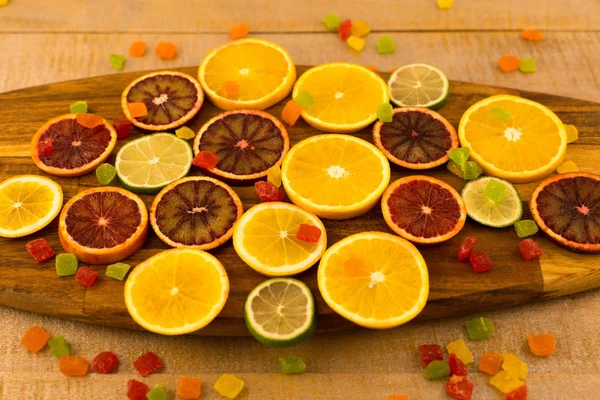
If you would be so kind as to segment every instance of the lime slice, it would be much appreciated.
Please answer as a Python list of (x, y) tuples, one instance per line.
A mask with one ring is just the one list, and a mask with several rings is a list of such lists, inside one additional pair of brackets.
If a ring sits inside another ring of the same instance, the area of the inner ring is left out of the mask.
[(292, 346), (310, 337), (316, 329), (315, 311), (314, 300), (309, 288), (301, 281), (290, 278), (275, 278), (263, 282), (253, 289), (246, 301), (244, 308), (244, 316), (248, 330), (259, 341), (270, 346), (281, 347)]
[(436, 109), (442, 106), (447, 98), (449, 93), (449, 81), (442, 71), (430, 65), (421, 63), (405, 65), (394, 71), (388, 80), (388, 84), (391, 101), (398, 106), (403, 107), (422, 107)]
[(117, 171), (117, 176), (125, 188), (135, 193), (150, 194), (156, 193), (170, 183), (185, 176), (190, 169), (193, 157), (191, 146), (185, 141), (169, 133), (155, 133), (130, 142), (121, 148), (116, 157), (115, 167)]
[[(486, 226), (500, 228), (511, 226), (521, 218), (523, 211), (522, 202), (518, 192), (512, 184), (502, 179), (490, 177), (482, 177), (466, 184), (461, 195), (465, 202), (468, 216), (474, 220)], [(501, 196), (496, 197), (498, 201), (492, 200), (486, 193), (486, 188), (490, 189), (487, 185), (493, 180), (496, 187), (503, 184), (504, 188)]]

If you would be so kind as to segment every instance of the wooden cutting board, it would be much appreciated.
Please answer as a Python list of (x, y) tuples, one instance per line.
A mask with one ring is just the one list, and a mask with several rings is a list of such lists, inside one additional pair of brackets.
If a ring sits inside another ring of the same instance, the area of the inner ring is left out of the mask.
[[(524, 261), (518, 252), (519, 239), (511, 228), (493, 229), (468, 221), (462, 232), (450, 241), (436, 246), (420, 248), (427, 263), (430, 275), (430, 299), (417, 320), (426, 320), (471, 313), (567, 295), (600, 287), (600, 255), (582, 255), (569, 252), (553, 244), (540, 233), (534, 238), (543, 247), (545, 254), (540, 260)], [(55, 274), (54, 259), (38, 265), (25, 250), (25, 243), (37, 237), (47, 238), (57, 253), (62, 251), (55, 222), (30, 237), (15, 239), (0, 238), (0, 305), (75, 320), (118, 327), (140, 329), (128, 315), (123, 298), (123, 283), (104, 276), (105, 266), (93, 266), (100, 273), (98, 280), (91, 288), (85, 289), (71, 277), (60, 278)], [(36, 168), (29, 156), (28, 147), (32, 136), (46, 120), (69, 111), (69, 105), (76, 100), (87, 100), (93, 113), (100, 114), (109, 120), (122, 115), (119, 96), (128, 83), (144, 73), (133, 72), (54, 84), (0, 94), (0, 181), (17, 174), (46, 174)], [(451, 93), (447, 104), (439, 111), (456, 127), (464, 111), (475, 102), (491, 95), (508, 93), (525, 97), (546, 104), (567, 124), (578, 126), (580, 139), (568, 147), (566, 158), (574, 161), (584, 171), (600, 174), (600, 104), (567, 98), (460, 82), (451, 82)], [(266, 278), (243, 264), (229, 242), (211, 252), (221, 260), (228, 272), (231, 289), (226, 306), (214, 322), (196, 333), (200, 335), (238, 336), (248, 335), (243, 318), (243, 303), (249, 291)], [(347, 221), (324, 221), (330, 245), (351, 234), (369, 230), (390, 232), (382, 217), (381, 210), (377, 208), (363, 216)], [(488, 251), (495, 264), (494, 270), (483, 274), (474, 274), (469, 265), (456, 261), (456, 252), (461, 240), (470, 235), (479, 237), (478, 250)], [(308, 283), (316, 298), (319, 317), (319, 332), (351, 330), (354, 325), (335, 314), (324, 302), (318, 291), (315, 266), (298, 277)], [(65, 202), (79, 191), (98, 185), (94, 173), (78, 178), (52, 178), (63, 187)], [(125, 261), (134, 266), (157, 252), (169, 248), (152, 233), (143, 249)], [(301, 121), (288, 129), (292, 145), (305, 138), (321, 133)], [(206, 101), (198, 116), (188, 125), (195, 131), (220, 111)], [(425, 173), (444, 180), (460, 191), (465, 182), (441, 167)], [(257, 202), (253, 187), (237, 187), (246, 210)], [(536, 184), (522, 184), (517, 187), (526, 205)], [(413, 172), (392, 165), (392, 181)], [(283, 102), (267, 110), (279, 118)], [(371, 128), (355, 134), (371, 142)], [(183, 68), (179, 70), (196, 76), (196, 68)], [(127, 139), (120, 140), (110, 162), (114, 162), (114, 155)], [(151, 204), (152, 196), (142, 196), (147, 206)], [(141, 132), (135, 132), (130, 138), (140, 137)], [(299, 66), (298, 75), (307, 69)], [(199, 174), (198, 168), (193, 168), (193, 174)]]

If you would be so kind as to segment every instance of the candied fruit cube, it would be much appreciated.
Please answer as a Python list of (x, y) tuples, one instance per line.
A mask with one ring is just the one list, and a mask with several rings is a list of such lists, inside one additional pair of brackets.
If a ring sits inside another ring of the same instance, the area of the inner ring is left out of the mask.
[(288, 125), (293, 126), (297, 121), (301, 114), (303, 107), (297, 103), (293, 100), (289, 100), (284, 107), (281, 114), (281, 119), (287, 123)]
[(231, 27), (229, 30), (230, 39), (235, 40), (243, 38), (247, 36), (249, 32), (249, 28), (248, 25), (244, 24), (239, 24), (241, 25), (236, 25)]
[(306, 224), (300, 224), (298, 231), (296, 233), (296, 238), (303, 242), (311, 243), (315, 243), (319, 242), (319, 240), (322, 234), (321, 230), (317, 227), (312, 225)]
[(507, 394), (505, 400), (526, 400), (528, 399), (527, 390), (527, 386), (524, 384), (517, 389)]
[(445, 389), (445, 393), (450, 397), (457, 400), (471, 400), (474, 387), (474, 384), (467, 379), (466, 376), (456, 375), (452, 375), (449, 379), (446, 384)]
[(467, 259), (471, 254), (475, 247), (477, 242), (477, 238), (473, 236), (470, 236), (465, 238), (459, 247), (457, 255), (458, 260), (461, 261)]
[(293, 356), (286, 357), (279, 357), (279, 362), (282, 374), (297, 374), (302, 373), (306, 370), (306, 365), (302, 358)]
[(221, 395), (227, 398), (232, 399), (236, 398), (240, 393), (243, 389), (244, 385), (244, 381), (240, 379), (234, 375), (230, 374), (222, 374), (217, 380), (214, 385), (214, 389)]
[(37, 147), (38, 155), (41, 157), (46, 157), (50, 155), (53, 151), (53, 143), (51, 138), (47, 138), (43, 140), (38, 142)]
[(75, 255), (70, 253), (64, 253), (56, 256), (56, 272), (58, 276), (68, 276), (75, 275), (77, 271), (78, 267), (78, 261)]
[(520, 239), (526, 237), (531, 236), (537, 233), (539, 229), (536, 223), (532, 219), (523, 220), (517, 221), (514, 225), (517, 234)]
[(175, 58), (177, 54), (177, 46), (172, 43), (168, 42), (160, 42), (157, 46), (155, 50), (156, 53), (158, 57), (164, 60), (171, 60)]
[(70, 347), (68, 343), (63, 336), (54, 336), (48, 340), (48, 346), (50, 350), (50, 354), (55, 358), (60, 359), (61, 357), (70, 355)]
[(347, 38), (346, 42), (350, 48), (357, 52), (361, 52), (363, 49), (365, 45), (365, 40), (361, 38), (359, 38), (351, 35)]
[(493, 108), (489, 111), (494, 117), (501, 121), (505, 121), (513, 118), (512, 114), (510, 114), (507, 110), (499, 108)]
[(478, 368), (481, 371), (486, 373), (490, 375), (495, 375), (499, 371), (503, 358), (503, 354), (495, 353), (485, 353), (480, 360)]
[(80, 113), (87, 113), (88, 111), (88, 105), (86, 101), (76, 101), (70, 105), (70, 112), (75, 114)]
[(387, 400), (409, 400), (409, 397), (406, 395), (391, 395), (387, 397)]
[(464, 166), (468, 159), (470, 154), (470, 148), (468, 147), (462, 147), (450, 150), (448, 154), (449, 158), (462, 168)]
[(437, 0), (437, 5), (439, 9), (446, 10), (451, 8), (453, 4), (453, 0)]
[(467, 321), (465, 324), (465, 328), (468, 334), (470, 339), (475, 341), (480, 340), (486, 339), (493, 336), (495, 330), (492, 321), (487, 318), (481, 317)]
[[(345, 261), (344, 266), (345, 271), (352, 276), (359, 276), (365, 274), (366, 270), (366, 266), (364, 261), (357, 257), (350, 257)], [(443, 359), (443, 354), (441, 359)]]
[(371, 71), (376, 72), (380, 72), (380, 69), (376, 66), (372, 65), (368, 65), (364, 67), (368, 69)]
[(167, 400), (167, 393), (162, 385), (158, 384), (157, 384), (151, 388), (146, 395), (147, 400)]
[(392, 122), (393, 118), (393, 109), (390, 103), (382, 103), (380, 104), (379, 104), (376, 110), (376, 114), (379, 120), (380, 121), (386, 123)]
[(0, 7), (4, 7), (8, 5), (10, 0), (0, 0)]
[(65, 375), (70, 376), (83, 376), (88, 373), (89, 363), (87, 360), (82, 357), (66, 355), (59, 358), (59, 368), (61, 372)]
[(332, 31), (336, 31), (341, 22), (341, 19), (339, 15), (335, 13), (330, 13), (324, 17), (322, 21), (325, 25), (327, 29)]
[(473, 180), (477, 178), (481, 175), (482, 171), (480, 167), (476, 162), (472, 161), (467, 161), (464, 166), (463, 170), (464, 174), (463, 178), (466, 180)]
[(352, 35), (358, 37), (363, 37), (369, 34), (370, 33), (370, 29), (369, 25), (365, 22), (361, 20), (357, 20), (352, 23), (351, 32)]
[(47, 331), (42, 328), (38, 326), (33, 326), (27, 330), (22, 338), (20, 343), (23, 347), (27, 349), (33, 353), (35, 353), (42, 349), (47, 343), (51, 336)]
[(104, 163), (97, 168), (95, 172), (98, 182), (102, 185), (107, 185), (111, 183), (115, 177), (117, 173), (116, 168), (111, 165), (112, 164)]
[(419, 345), (419, 349), (421, 362), (423, 366), (427, 366), (430, 363), (435, 360), (443, 360), (444, 358), (443, 350), (441, 346), (436, 344), (423, 344)]
[(468, 372), (464, 364), (454, 353), (450, 353), (448, 362), (450, 369), (450, 374), (452, 375), (467, 376)]
[(138, 371), (141, 376), (146, 376), (158, 370), (163, 365), (161, 360), (153, 352), (147, 352), (135, 360), (133, 364), (134, 368)]
[(387, 35), (382, 35), (378, 40), (376, 44), (377, 52), (380, 54), (390, 54), (395, 52), (395, 43), (391, 36)]
[(314, 98), (309, 92), (305, 91), (301, 91), (294, 97), (294, 101), (302, 107), (304, 108), (311, 107), (315, 105), (315, 101)]
[(143, 41), (137, 41), (133, 42), (129, 49), (129, 54), (134, 57), (142, 57), (145, 55), (147, 47), (145, 42)]
[(469, 257), (470, 263), (475, 273), (482, 273), (487, 271), (493, 268), (493, 263), (489, 256), (484, 252), (472, 252)]
[(516, 377), (520, 379), (526, 379), (528, 372), (528, 365), (522, 360), (517, 356), (513, 354), (504, 354), (503, 362), (502, 365), (502, 369), (510, 373)]
[(272, 183), (268, 181), (260, 181), (255, 183), (255, 190), (261, 202), (277, 202), (283, 200), (283, 194), (279, 188), (278, 188)]
[(556, 346), (556, 341), (554, 335), (550, 334), (544, 334), (540, 335), (528, 335), (528, 344), (531, 352), (537, 356), (548, 356), (555, 352)]
[(109, 62), (114, 69), (118, 71), (120, 71), (123, 69), (126, 62), (126, 57), (122, 55), (118, 54), (110, 54), (109, 57)]
[(275, 187), (279, 188), (280, 187), (282, 183), (281, 174), (281, 168), (278, 166), (274, 166), (267, 171), (267, 178), (268, 182), (272, 183)]
[(560, 174), (572, 172), (578, 172), (579, 170), (578, 166), (572, 161), (570, 160), (562, 163), (556, 170), (556, 172)]
[(518, 70), (520, 66), (520, 60), (517, 56), (511, 55), (503, 55), (498, 61), (498, 65), (501, 71), (506, 73), (510, 72), (514, 72)]
[(116, 354), (110, 351), (105, 351), (100, 353), (93, 359), (92, 363), (92, 367), (93, 371), (101, 374), (105, 374), (109, 373), (117, 366), (119, 362), (118, 358)]
[(180, 128), (175, 131), (177, 137), (187, 140), (189, 139), (193, 139), (195, 136), (195, 132), (191, 129), (188, 127), (186, 127), (185, 126)]
[(506, 394), (514, 391), (524, 384), (524, 383), (515, 376), (510, 373), (506, 371), (500, 371), (490, 379), (490, 384), (502, 392)]
[(459, 177), (464, 179), (464, 172), (463, 167), (462, 167), (454, 161), (453, 160), (449, 160), (447, 164), (447, 168), (450, 172)]
[(55, 254), (49, 243), (46, 239), (42, 238), (38, 238), (26, 244), (26, 249), (36, 261), (40, 263), (46, 261), (54, 256)]
[(120, 262), (116, 263), (108, 266), (106, 270), (106, 275), (114, 279), (116, 279), (122, 281), (125, 277), (129, 271), (131, 267), (130, 265)]
[(567, 134), (567, 143), (571, 143), (577, 141), (578, 139), (578, 132), (577, 128), (573, 125), (565, 125), (565, 129)]
[(533, 41), (540, 41), (544, 40), (544, 36), (539, 30), (535, 29), (523, 29), (521, 33), (522, 38), (526, 40)]
[(232, 81), (226, 81), (222, 84), (220, 92), (223, 97), (230, 98), (237, 96), (239, 96), (241, 88), (238, 82)]
[(347, 40), (351, 34), (352, 25), (352, 21), (349, 19), (345, 20), (339, 24), (338, 29), (339, 34), (340, 38), (344, 41), (348, 41)]
[(467, 346), (463, 339), (459, 339), (449, 343), (446, 347), (448, 353), (453, 353), (466, 365), (470, 364), (474, 362), (473, 356), (470, 350)]
[(128, 380), (127, 389), (128, 387), (127, 394), (128, 400), (146, 400), (146, 396), (150, 388), (145, 384), (136, 380)]
[(536, 242), (531, 239), (525, 239), (519, 243), (519, 250), (522, 256), (527, 260), (532, 260), (539, 257), (543, 255), (543, 251)]
[(141, 102), (133, 102), (129, 103), (128, 101), (127, 106), (128, 110), (132, 118), (144, 117), (144, 116), (148, 115), (148, 111), (146, 106), (145, 103)]
[(90, 267), (82, 267), (77, 270), (75, 277), (76, 281), (83, 286), (88, 287), (92, 286), (96, 280), (98, 275), (97, 271)]
[(98, 126), (103, 125), (104, 121), (103, 118), (97, 115), (93, 114), (85, 113), (81, 113), (83, 114), (76, 114), (76, 120), (78, 124), (82, 126), (87, 128), (92, 129)]
[(434, 360), (429, 363), (425, 369), (424, 373), (424, 377), (429, 380), (439, 379), (446, 377), (450, 375), (450, 369), (449, 365), (447, 361), (439, 360)]
[(183, 377), (178, 380), (177, 387), (177, 396), (184, 400), (195, 400), (199, 398), (201, 394), (201, 380), (197, 378), (193, 377)]
[(219, 161), (219, 158), (217, 154), (207, 151), (200, 151), (194, 158), (191, 163), (197, 166), (209, 170), (214, 169), (217, 165)]
[(126, 118), (120, 117), (118, 117), (113, 120), (113, 125), (117, 134), (117, 138), (120, 139), (126, 138), (126, 137), (130, 136), (132, 126), (132, 122), (130, 121)]
[(537, 68), (535, 60), (531, 58), (524, 58), (520, 60), (519, 70), (522, 72), (527, 73), (533, 73), (537, 71)]
[(501, 203), (505, 196), (506, 186), (501, 182), (491, 178), (484, 189), (484, 196), (495, 203)]

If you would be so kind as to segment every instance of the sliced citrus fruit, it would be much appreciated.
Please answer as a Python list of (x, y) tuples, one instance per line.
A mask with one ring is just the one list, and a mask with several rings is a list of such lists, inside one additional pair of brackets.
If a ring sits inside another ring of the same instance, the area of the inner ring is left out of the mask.
[[(245, 263), (258, 272), (268, 276), (280, 276), (297, 274), (308, 269), (320, 259), (327, 246), (327, 238), (325, 228), (321, 221), (314, 215), (296, 206), (287, 203), (277, 202), (268, 202), (254, 206), (243, 215), (235, 227), (233, 235), (233, 243), (236, 252)], [(298, 239), (297, 234), (302, 223), (318, 228), (322, 232), (316, 242), (308, 242)]]
[[(277, 103), (288, 95), (296, 79), (296, 70), (290, 55), (282, 48), (276, 44), (266, 40), (248, 38), (229, 42), (209, 52), (202, 61), (199, 67), (199, 80), (207, 95), (214, 105), (225, 110), (242, 109), (256, 109), (263, 110)], [(235, 86), (236, 90), (232, 92), (224, 90), (224, 86)]]
[(118, 177), (124, 187), (136, 193), (154, 194), (170, 183), (187, 175), (191, 167), (193, 156), (192, 149), (188, 142), (169, 133), (155, 133), (129, 142), (122, 147), (117, 154), (115, 164)]
[(218, 162), (216, 166), (208, 171), (221, 178), (238, 183), (250, 183), (267, 176), (269, 169), (280, 165), (290, 146), (287, 130), (276, 118), (266, 112), (251, 110), (244, 110), (240, 111), (231, 111), (220, 114), (208, 121), (199, 131), (194, 141), (194, 153), (197, 154), (202, 151), (212, 152), (218, 156)]
[(198, 249), (185, 248), (167, 250), (153, 256), (136, 266), (130, 274), (125, 285), (125, 302), (130, 315), (142, 327), (153, 332), (166, 335), (177, 335), (189, 333), (205, 327), (220, 313), (226, 302), (229, 291), (229, 280), (226, 272), (219, 260), (210, 254)]
[(449, 122), (437, 112), (424, 108), (398, 108), (393, 110), (392, 121), (387, 123), (379, 121), (373, 126), (373, 134), (374, 142), (390, 161), (400, 166), (411, 169), (428, 169), (441, 165), (449, 160), (448, 152), (453, 149), (458, 148), (458, 137), (455, 130)]
[[(198, 81), (190, 75), (174, 71), (159, 71), (144, 75), (130, 83), (121, 95), (121, 101), (123, 112), (127, 118), (136, 126), (144, 130), (159, 131), (174, 129), (183, 125), (197, 114), (203, 104), (204, 96), (203, 91)], [(129, 103), (142, 103), (146, 106), (147, 115), (134, 117), (128, 107)]]
[(376, 111), (380, 103), (389, 103), (389, 94), (385, 81), (375, 73), (364, 67), (348, 63), (330, 63), (314, 67), (303, 73), (294, 86), (293, 95), (294, 99), (300, 92), (308, 92), (314, 99), (314, 105), (304, 108), (301, 115), (305, 121), (317, 129), (329, 132), (354, 132), (366, 127), (377, 119)]
[(418, 315), (425, 305), (428, 297), (429, 289), (428, 271), (424, 259), (413, 244), (397, 236), (380, 232), (364, 232), (344, 238), (328, 249), (321, 260), (318, 271), (318, 287), (325, 301), (335, 312), (355, 323), (368, 328), (391, 328), (406, 323)]
[(274, 278), (263, 282), (253, 289), (248, 296), (244, 306), (244, 317), (248, 330), (257, 340), (265, 344), (276, 347), (287, 347), (295, 345), (310, 337), (316, 331), (316, 323), (314, 299), (310, 290), (304, 282), (291, 278)]
[[(77, 114), (67, 114), (49, 120), (37, 131), (32, 140), (30, 150), (34, 163), (41, 169), (50, 174), (58, 176), (80, 176), (92, 171), (107, 159), (116, 145), (117, 135), (113, 127), (105, 119), (101, 125), (91, 128), (84, 127), (77, 122)], [(38, 144), (48, 139), (52, 142), (52, 151), (50, 155), (40, 155)]]
[(172, 183), (163, 189), (155, 198), (151, 207), (150, 218), (153, 229), (159, 238), (168, 245), (175, 247), (194, 247), (205, 250), (214, 248), (222, 244), (232, 237), (234, 225), (243, 213), (243, 206), (238, 196), (228, 185), (215, 179), (207, 177), (187, 177)]
[(467, 214), (465, 204), (459, 193), (449, 185), (438, 179), (420, 175), (403, 177), (395, 181), (388, 187), (383, 195), (381, 203), (382, 211), (385, 221), (392, 230), (404, 238), (413, 242), (427, 244), (438, 243), (448, 240), (457, 234), (464, 226)]
[[(464, 187), (461, 194), (466, 206), (468, 216), (474, 220), (486, 226), (499, 228), (511, 226), (521, 218), (523, 211), (522, 201), (518, 192), (512, 184), (502, 179), (490, 177), (483, 177), (476, 180), (468, 182)], [(490, 187), (498, 187), (496, 196), (487, 193)]]
[(330, 134), (326, 135), (317, 135), (304, 140), (293, 146), (286, 156), (282, 165), (282, 181), (288, 196), (294, 203), (322, 218), (339, 219), (351, 218), (365, 213), (375, 206), (390, 180), (390, 165), (382, 152), (373, 145), (361, 139), (349, 135)]
[(574, 172), (550, 177), (540, 183), (533, 193), (530, 205), (532, 216), (542, 231), (559, 244), (573, 251), (588, 253), (600, 253), (600, 176), (582, 172)]
[(48, 225), (59, 213), (62, 205), (63, 194), (60, 186), (50, 179), (33, 175), (18, 175), (5, 180), (0, 184), (0, 237), (22, 237), (38, 231)]
[(566, 151), (567, 137), (564, 126), (558, 117), (550, 110), (537, 102), (510, 95), (500, 95), (487, 98), (472, 105), (462, 116), (458, 131), (461, 144), (471, 149), (470, 157), (479, 164), (486, 174), (506, 179), (514, 183), (522, 183), (536, 181), (550, 174), (561, 164)]
[(415, 63), (402, 66), (393, 72), (388, 80), (388, 85), (392, 102), (401, 107), (424, 107), (434, 109), (440, 108), (445, 102), (449, 94), (449, 81), (442, 71), (430, 65), (421, 63)]
[(62, 245), (66, 252), (73, 253), (79, 261), (91, 264), (108, 264), (120, 261), (134, 254), (143, 244), (147, 238), (148, 213), (143, 201), (137, 196), (123, 189), (115, 187), (91, 188), (79, 193), (66, 203), (60, 215), (59, 224), (59, 237)]

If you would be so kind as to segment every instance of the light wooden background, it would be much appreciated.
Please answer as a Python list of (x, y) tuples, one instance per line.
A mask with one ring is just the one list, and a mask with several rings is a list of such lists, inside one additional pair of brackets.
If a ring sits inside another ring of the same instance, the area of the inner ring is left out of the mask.
[[(439, 11), (434, 0), (334, 0), (330, 1), (204, 0), (103, 0), (12, 0), (8, 7), (0, 8), (0, 92), (53, 82), (114, 73), (108, 62), (108, 53), (126, 53), (133, 40), (146, 40), (150, 51), (145, 58), (127, 60), (126, 71), (197, 65), (207, 50), (227, 40), (228, 27), (242, 22), (249, 24), (253, 36), (270, 39), (285, 47), (297, 64), (316, 64), (333, 61), (348, 61), (388, 69), (410, 62), (426, 62), (438, 66), (452, 79), (552, 93), (600, 102), (600, 0), (457, 0), (450, 11)], [(144, 380), (150, 384), (161, 382), (173, 390), (178, 376), (195, 375), (204, 380), (203, 399), (217, 398), (211, 387), (219, 373), (232, 372), (242, 377), (247, 384), (241, 399), (386, 399), (389, 394), (408, 394), (413, 399), (444, 399), (443, 383), (424, 381), (416, 350), (419, 343), (446, 343), (464, 335), (461, 318), (411, 325), (390, 331), (377, 332), (363, 331), (347, 335), (317, 337), (290, 350), (269, 349), (250, 339), (168, 337), (91, 326), (0, 308), (0, 399), (123, 399), (127, 380), (136, 376), (130, 362), (143, 351), (155, 351), (166, 362), (163, 371)], [(515, 352), (530, 363), (530, 399), (597, 399), (600, 392), (600, 292), (596, 291), (568, 298), (488, 313), (499, 331), (493, 339), (471, 345), (477, 360), (484, 351)], [(62, 334), (71, 342), (74, 352), (90, 359), (101, 350), (117, 351), (122, 361), (118, 374), (67, 379), (58, 372), (56, 362), (46, 351), (32, 357), (17, 344), (25, 329), (38, 323), (54, 334)], [(374, 28), (363, 54), (354, 54), (333, 34), (325, 32), (319, 19), (333, 10), (350, 19), (363, 19)], [(538, 359), (530, 355), (525, 344), (528, 333), (554, 332), (558, 339), (558, 351), (548, 359)], [(537, 59), (537, 74), (503, 74), (496, 68), (496, 60), (506, 52)], [(309, 373), (292, 378), (278, 374), (277, 355), (301, 355), (308, 363)], [(503, 398), (486, 384), (486, 376), (471, 369), (476, 399), (499, 399)], [(179, 58), (167, 62), (157, 59), (152, 50), (159, 41), (171, 41), (179, 46)], [(393, 35), (398, 49), (393, 55), (378, 56), (374, 44), (383, 32)], [(524, 42), (518, 33), (527, 26), (544, 30), (548, 40), (538, 43)], [(35, 112), (35, 104), (23, 112)]]

